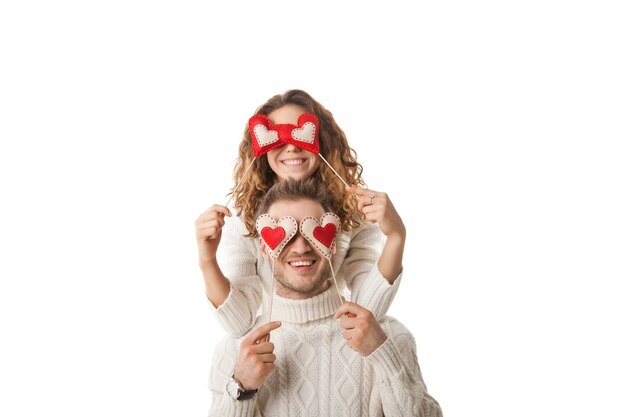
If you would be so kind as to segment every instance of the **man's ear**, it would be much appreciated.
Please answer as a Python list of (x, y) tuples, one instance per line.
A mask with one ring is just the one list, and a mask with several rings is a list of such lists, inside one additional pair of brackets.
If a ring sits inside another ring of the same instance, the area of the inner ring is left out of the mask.
[(267, 260), (269, 257), (268, 250), (267, 246), (262, 238), (259, 237), (260, 248), (264, 258)]

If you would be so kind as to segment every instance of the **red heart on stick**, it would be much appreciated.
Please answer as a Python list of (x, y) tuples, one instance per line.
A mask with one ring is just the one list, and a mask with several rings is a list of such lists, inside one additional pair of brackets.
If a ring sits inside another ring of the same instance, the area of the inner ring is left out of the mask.
[(261, 235), (266, 244), (273, 250), (275, 249), (285, 236), (285, 231), (283, 227), (279, 226), (272, 228), (268, 226), (261, 230)]
[(337, 232), (337, 229), (335, 225), (331, 223), (327, 223), (324, 227), (319, 226), (315, 227), (313, 231), (313, 235), (317, 240), (323, 244), (328, 248), (330, 248)]

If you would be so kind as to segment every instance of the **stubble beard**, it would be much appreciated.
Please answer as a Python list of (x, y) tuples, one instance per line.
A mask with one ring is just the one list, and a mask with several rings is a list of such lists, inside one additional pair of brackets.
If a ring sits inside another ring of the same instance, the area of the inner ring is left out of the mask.
[[(281, 296), (287, 296), (287, 298), (293, 298), (302, 299), (311, 298), (313, 293), (316, 295), (324, 291), (319, 291), (326, 285), (328, 285), (330, 276), (330, 267), (328, 263), (325, 259), (320, 259), (319, 262), (324, 262), (325, 266), (320, 272), (316, 279), (306, 286), (299, 286), (285, 277), (282, 271), (276, 270), (275, 273), (275, 277), (277, 284), (277, 294)], [(289, 295), (293, 295), (293, 297), (289, 297)]]

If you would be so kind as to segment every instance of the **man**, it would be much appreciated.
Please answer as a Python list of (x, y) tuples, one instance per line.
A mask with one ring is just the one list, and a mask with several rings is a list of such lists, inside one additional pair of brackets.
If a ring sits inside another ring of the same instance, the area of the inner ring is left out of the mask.
[[(386, 416), (442, 416), (439, 403), (427, 393), (418, 364), (414, 339), (406, 327), (392, 317), (383, 317), (379, 323), (368, 310), (354, 303), (341, 303), (333, 286), (328, 261), (298, 232), (287, 244), (274, 262), (276, 285), (272, 310), (272, 323), (266, 313), (258, 317), (255, 328), (239, 341), (228, 337), (217, 346), (214, 356), (210, 383), (213, 399), (210, 416)], [(277, 184), (270, 189), (259, 208), (259, 214), (267, 213), (276, 220), (289, 215), (299, 224), (306, 217), (320, 218), (328, 209), (323, 191), (312, 181), (298, 182), (289, 180)], [(261, 240), (264, 255), (268, 256), (268, 249)]]

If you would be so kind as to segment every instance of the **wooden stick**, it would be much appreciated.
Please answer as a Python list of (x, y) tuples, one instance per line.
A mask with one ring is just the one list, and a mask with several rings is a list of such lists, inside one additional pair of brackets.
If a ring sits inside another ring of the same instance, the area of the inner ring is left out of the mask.
[(344, 302), (339, 290), (338, 284), (336, 278), (332, 265), (332, 263), (329, 258), (328, 260), (335, 286), (337, 294), (339, 299), (340, 305)]
[(249, 165), (246, 169), (242, 177), (233, 190), (225, 206), (228, 207), (228, 206), (239, 187), (242, 181), (243, 181), (251, 167), (256, 159), (256, 157), (255, 156)]

